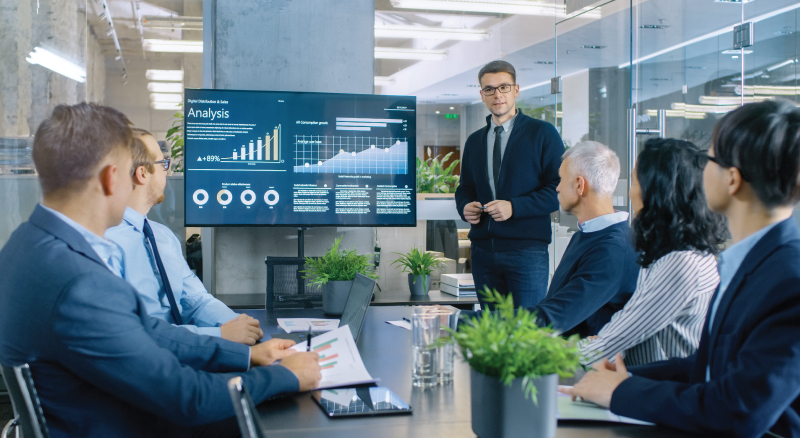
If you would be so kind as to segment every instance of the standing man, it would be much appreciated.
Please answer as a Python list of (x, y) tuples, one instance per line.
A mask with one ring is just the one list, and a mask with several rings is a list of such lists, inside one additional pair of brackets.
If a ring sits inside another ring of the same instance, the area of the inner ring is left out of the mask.
[(129, 199), (122, 223), (106, 231), (105, 237), (119, 245), (125, 255), (118, 265), (123, 269), (117, 273), (136, 289), (145, 305), (148, 314), (196, 333), (220, 337), (236, 342), (252, 345), (263, 336), (258, 320), (247, 315), (238, 315), (206, 291), (201, 281), (190, 269), (183, 256), (181, 244), (169, 228), (163, 225), (149, 220), (146, 216), (150, 209), (164, 200), (164, 192), (170, 160), (165, 158), (154, 137), (147, 131), (134, 128), (132, 177), (134, 189)]
[[(470, 230), (472, 269), (476, 288), (481, 291), (486, 286), (505, 294), (511, 293), (516, 307), (534, 307), (546, 296), (549, 271), (548, 248), (552, 235), (550, 214), (559, 208), (556, 189), (560, 181), (558, 172), (565, 149), (557, 130), (550, 124), (525, 115), (515, 108), (515, 100), (519, 95), (515, 69), (510, 63), (497, 60), (487, 64), (479, 71), (480, 97), (491, 113), (487, 118), (487, 125), (470, 135), (464, 147), (460, 184), (456, 192), (456, 200), (458, 211), (462, 218), (471, 224)], [(483, 310), (488, 304), (479, 296)]]

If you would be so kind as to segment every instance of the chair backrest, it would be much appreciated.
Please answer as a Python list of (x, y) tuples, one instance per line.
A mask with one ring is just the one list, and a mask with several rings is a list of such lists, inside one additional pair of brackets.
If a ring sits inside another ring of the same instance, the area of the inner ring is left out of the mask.
[(277, 308), (320, 308), (322, 304), (322, 294), (320, 288), (309, 285), (307, 281), (302, 278), (304, 274), (302, 272), (305, 268), (305, 260), (300, 257), (267, 257), (265, 261), (267, 273), (266, 296), (266, 310)]
[(12, 404), (15, 416), (18, 421), (17, 426), (23, 438), (46, 438), (50, 437), (40, 402), (34, 386), (29, 366), (24, 364), (20, 366), (11, 367), (2, 364), (2, 373)]
[(266, 438), (265, 433), (253, 401), (244, 385), (241, 377), (236, 377), (228, 380), (228, 386), (229, 392), (234, 408), (242, 438)]

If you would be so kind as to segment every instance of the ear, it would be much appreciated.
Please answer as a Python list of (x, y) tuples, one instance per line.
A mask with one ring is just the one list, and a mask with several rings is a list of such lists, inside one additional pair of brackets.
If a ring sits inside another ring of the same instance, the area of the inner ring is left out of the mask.
[(134, 185), (145, 185), (147, 181), (147, 172), (144, 166), (139, 166), (136, 170), (133, 176), (133, 181)]
[(520, 88), (519, 84), (517, 84), (513, 87), (515, 87), (515, 92), (514, 94), (515, 98), (519, 97), (519, 94)]
[(576, 179), (576, 190), (579, 196), (584, 196), (587, 191), (587, 184), (585, 178), (579, 175)]
[(744, 181), (738, 168), (732, 167), (725, 169), (726, 173), (727, 183), (729, 195), (734, 196), (742, 190), (742, 186)]
[(118, 166), (115, 164), (108, 164), (101, 169), (99, 173), (100, 181), (103, 192), (105, 196), (112, 196), (114, 193), (114, 185), (116, 174), (118, 170)]

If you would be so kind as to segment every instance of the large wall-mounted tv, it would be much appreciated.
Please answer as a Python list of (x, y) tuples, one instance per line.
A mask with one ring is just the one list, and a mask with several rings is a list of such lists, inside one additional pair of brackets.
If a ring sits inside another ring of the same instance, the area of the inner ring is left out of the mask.
[(416, 97), (402, 96), (293, 92), (186, 89), (184, 110), (185, 168), (185, 226), (416, 226)]

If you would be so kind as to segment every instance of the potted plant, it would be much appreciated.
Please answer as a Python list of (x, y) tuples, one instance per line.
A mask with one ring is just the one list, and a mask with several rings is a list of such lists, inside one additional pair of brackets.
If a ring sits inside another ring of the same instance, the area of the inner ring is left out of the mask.
[(509, 438), (518, 437), (553, 438), (556, 430), (557, 386), (559, 377), (571, 377), (579, 363), (578, 334), (564, 340), (552, 327), (537, 327), (535, 314), (523, 308), (514, 310), (512, 295), (504, 296), (487, 288), (482, 292), (486, 301), (495, 304), (495, 311), (482, 313), (480, 318), (465, 319), (459, 326), (457, 332), (450, 331), (470, 366), (471, 385), (472, 429), (480, 438), (495, 437)]
[[(460, 177), (453, 174), (460, 160), (455, 160), (446, 168), (443, 167), (443, 163), (447, 162), (454, 152), (450, 152), (440, 160), (438, 156), (424, 160), (417, 158), (417, 189), (418, 193), (454, 193), (459, 183)], [(428, 155), (431, 155), (431, 149), (428, 147)]]
[(183, 164), (184, 148), (183, 128), (184, 122), (184, 113), (180, 111), (174, 114), (172, 125), (167, 132), (166, 137), (166, 141), (170, 148), (170, 155), (172, 163), (171, 167), (173, 172), (183, 172), (184, 168)]
[(408, 272), (408, 283), (411, 295), (427, 295), (429, 291), (431, 282), (431, 274), (434, 268), (439, 269), (443, 266), (443, 262), (439, 260), (431, 253), (422, 251), (417, 248), (413, 248), (410, 252), (404, 254), (400, 253), (394, 253), (401, 256), (390, 264), (394, 265), (398, 265), (402, 266), (402, 272)]
[(333, 245), (322, 257), (316, 258), (309, 257), (305, 258), (305, 268), (303, 278), (308, 280), (311, 285), (322, 287), (323, 309), (326, 313), (334, 315), (341, 315), (345, 306), (356, 272), (374, 279), (379, 279), (374, 271), (370, 269), (369, 257), (365, 255), (359, 255), (356, 250), (344, 250), (340, 249), (342, 237), (338, 237)]

